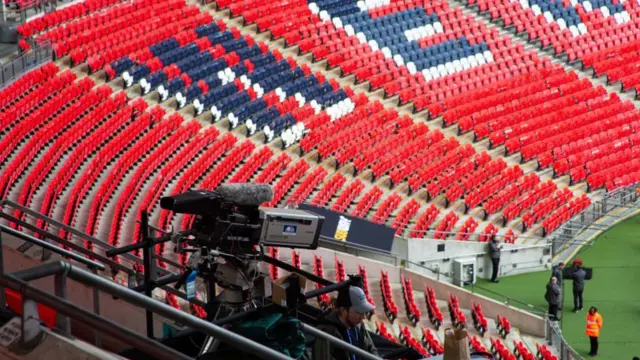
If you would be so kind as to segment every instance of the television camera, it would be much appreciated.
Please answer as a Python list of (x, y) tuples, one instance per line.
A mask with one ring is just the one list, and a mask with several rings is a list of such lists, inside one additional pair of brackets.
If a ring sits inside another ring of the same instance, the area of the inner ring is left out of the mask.
[[(270, 285), (269, 279), (259, 271), (259, 262), (264, 255), (263, 246), (311, 249), (317, 249), (323, 217), (307, 211), (259, 207), (273, 198), (273, 191), (269, 185), (257, 184), (230, 184), (220, 186), (216, 191), (200, 190), (192, 190), (182, 194), (161, 198), (161, 207), (176, 213), (194, 216), (189, 229), (171, 235), (172, 242), (176, 244), (175, 253), (191, 253), (188, 263), (188, 269), (176, 284), (177, 289), (190, 280), (195, 280), (194, 271), (204, 279), (225, 289), (222, 301), (226, 306), (250, 308), (251, 300), (257, 296), (265, 296), (265, 291)], [(188, 296), (191, 290), (187, 287)]]

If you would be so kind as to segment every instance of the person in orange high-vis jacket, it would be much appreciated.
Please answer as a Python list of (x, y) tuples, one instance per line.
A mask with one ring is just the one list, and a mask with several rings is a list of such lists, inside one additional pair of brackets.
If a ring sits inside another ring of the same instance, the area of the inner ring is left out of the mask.
[(588, 355), (592, 356), (596, 356), (598, 352), (598, 339), (601, 329), (603, 325), (603, 319), (601, 315), (597, 311), (596, 307), (592, 306), (589, 310), (587, 317), (586, 333), (590, 339), (591, 350)]

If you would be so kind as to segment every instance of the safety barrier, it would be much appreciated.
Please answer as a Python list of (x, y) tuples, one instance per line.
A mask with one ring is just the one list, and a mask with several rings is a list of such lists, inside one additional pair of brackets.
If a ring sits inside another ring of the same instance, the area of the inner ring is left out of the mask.
[(31, 50), (18, 56), (18, 57), (5, 64), (0, 65), (0, 89), (1, 89), (8, 85), (26, 72), (35, 68), (51, 60), (52, 58), (52, 48), (50, 42), (42, 42), (34, 46), (33, 46)]

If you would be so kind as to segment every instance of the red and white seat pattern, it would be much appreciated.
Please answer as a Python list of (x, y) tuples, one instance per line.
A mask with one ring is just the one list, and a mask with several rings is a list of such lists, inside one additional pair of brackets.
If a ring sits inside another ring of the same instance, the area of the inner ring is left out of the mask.
[[(316, 61), (327, 59), (329, 67), (339, 67), (345, 75), (355, 74), (357, 81), (368, 81), (373, 89), (383, 88), (387, 96), (398, 95), (402, 103), (413, 102), (419, 111), (430, 104), (475, 88), (480, 88), (490, 83), (542, 67), (548, 66), (549, 62), (511, 43), (510, 39), (500, 37), (496, 31), (488, 29), (469, 16), (463, 15), (460, 8), (452, 8), (444, 1), (430, 2), (418, 0), (396, 0), (377, 8), (357, 8), (348, 1), (341, 5), (350, 8), (343, 14), (334, 8), (338, 3), (325, 4), (321, 1), (310, 3), (303, 0), (292, 2), (277, 1), (268, 5), (252, 0), (235, 2), (218, 1), (218, 7), (229, 9), (232, 16), (243, 16), (246, 23), (255, 23), (260, 31), (269, 30), (274, 38), (285, 38), (287, 45), (297, 45), (301, 53), (312, 53)], [(463, 38), (463, 46), (483, 48), (473, 59), (455, 54), (449, 62), (433, 62), (440, 49), (436, 45), (448, 42), (454, 42)], [(405, 22), (414, 21), (424, 24), (424, 17), (429, 17), (427, 24), (399, 33), (394, 33), (393, 20), (388, 23), (369, 20), (386, 17), (390, 19), (401, 15)], [(433, 47), (433, 54), (420, 51), (410, 52), (400, 49), (402, 42), (417, 41), (421, 48)], [(360, 11), (367, 20), (363, 23), (345, 14), (353, 14), (353, 10)], [(285, 6), (288, 11), (281, 11)]]
[(640, 29), (639, 4), (632, 1), (554, 1), (532, 2), (525, 0), (467, 0), (468, 5), (477, 6), (481, 12), (486, 12), (494, 19), (501, 19), (506, 27), (513, 27), (516, 33), (527, 33), (529, 41), (539, 41), (540, 46), (546, 48), (552, 48), (555, 53), (566, 55), (569, 62), (580, 60), (588, 64), (591, 56), (601, 50), (640, 39), (638, 29)]

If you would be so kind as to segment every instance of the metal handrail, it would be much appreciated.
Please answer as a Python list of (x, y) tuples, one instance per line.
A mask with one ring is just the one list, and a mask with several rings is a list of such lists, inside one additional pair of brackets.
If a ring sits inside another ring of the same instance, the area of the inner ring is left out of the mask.
[(477, 289), (496, 295), (505, 299), (505, 304), (510, 306), (510, 304), (514, 303), (519, 304), (526, 308), (535, 310), (534, 314), (542, 316), (547, 313), (545, 310), (537, 307), (524, 301), (489, 289), (475, 284), (467, 282), (460, 278), (440, 272), (439, 270), (430, 268), (420, 264), (407, 261), (406, 264), (412, 265), (429, 271), (436, 276), (436, 280), (439, 281), (441, 276), (451, 280), (451, 282), (456, 283), (463, 283), (471, 287), (471, 293), (477, 294), (476, 289)]
[[(82, 269), (63, 261), (58, 261), (27, 269), (13, 274), (0, 276), (0, 284), (19, 291), (26, 297), (58, 309), (66, 315), (81, 321), (86, 314), (64, 304), (60, 304), (60, 300), (54, 296), (45, 296), (19, 280), (20, 277), (33, 280), (52, 275), (60, 275), (74, 280), (78, 282), (115, 296), (127, 302), (181, 324), (214, 337), (237, 348), (265, 359), (289, 359), (291, 358), (263, 345), (238, 335), (228, 330), (162, 303)], [(149, 348), (147, 342), (139, 344), (142, 351), (156, 351)], [(176, 358), (168, 353), (157, 356), (162, 359), (169, 359)], [(154, 342), (152, 347), (159, 345)]]
[(23, 240), (48, 250), (55, 253), (87, 266), (88, 268), (92, 268), (98, 270), (103, 271), (107, 268), (104, 265), (95, 261), (85, 258), (63, 248), (50, 244), (49, 243), (20, 232), (4, 225), (0, 225), (0, 232), (4, 232), (11, 235), (18, 237)]
[(0, 90), (7, 86), (28, 71), (33, 69), (47, 62), (52, 60), (52, 56), (53, 52), (51, 42), (49, 41), (43, 41), (33, 46), (31, 50), (18, 56), (18, 57), (5, 64), (0, 65)]
[[(127, 344), (131, 345), (152, 356), (159, 359), (173, 359), (188, 360), (192, 358), (151, 339), (145, 337), (127, 328), (121, 326), (96, 314), (83, 309), (65, 300), (30, 285), (26, 282), (12, 276), (2, 274), (0, 277), (0, 285), (21, 293), (25, 302), (31, 300), (49, 307), (60, 313), (73, 318), (82, 323)], [(28, 322), (23, 318), (23, 327)], [(37, 331), (37, 329), (33, 329), (30, 331)]]

